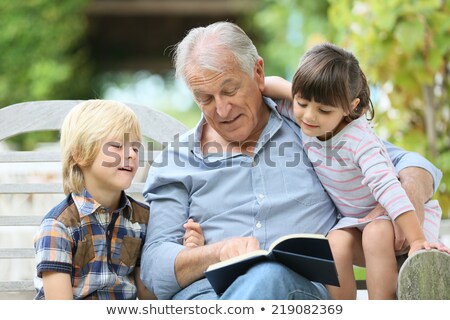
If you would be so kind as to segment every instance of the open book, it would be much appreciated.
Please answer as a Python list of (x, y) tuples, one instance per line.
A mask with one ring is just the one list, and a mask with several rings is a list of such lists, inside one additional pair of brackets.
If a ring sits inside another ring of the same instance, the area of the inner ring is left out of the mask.
[(335, 265), (328, 240), (325, 236), (317, 234), (291, 234), (278, 239), (270, 246), (269, 250), (257, 250), (210, 265), (205, 272), (205, 276), (209, 281), (217, 294), (222, 294), (234, 281), (238, 277), (246, 273), (251, 267), (260, 262), (272, 260), (283, 264), (304, 277), (312, 281), (332, 285), (339, 286), (339, 282)]

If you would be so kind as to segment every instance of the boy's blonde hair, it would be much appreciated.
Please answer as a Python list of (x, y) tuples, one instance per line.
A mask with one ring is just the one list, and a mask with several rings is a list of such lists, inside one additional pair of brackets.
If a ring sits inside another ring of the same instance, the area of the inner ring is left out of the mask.
[(136, 115), (129, 107), (122, 103), (109, 100), (88, 100), (79, 104), (72, 109), (65, 118), (61, 128), (61, 140), (60, 138), (63, 172), (63, 188), (66, 195), (72, 192), (78, 194), (82, 193), (84, 186), (84, 178), (80, 166), (90, 166), (93, 162), (101, 148), (106, 138), (113, 137), (124, 139), (126, 133), (130, 138), (140, 141), (141, 137), (141, 131), (139, 122)]

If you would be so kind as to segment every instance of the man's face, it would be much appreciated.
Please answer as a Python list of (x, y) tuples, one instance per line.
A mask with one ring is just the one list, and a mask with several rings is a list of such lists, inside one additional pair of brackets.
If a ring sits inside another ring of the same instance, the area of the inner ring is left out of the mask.
[(196, 102), (202, 111), (207, 122), (218, 134), (228, 142), (244, 142), (257, 141), (262, 129), (266, 125), (265, 117), (268, 113), (267, 108), (263, 107), (262, 92), (264, 88), (264, 79), (263, 62), (261, 58), (255, 65), (254, 70), (254, 78), (251, 78), (247, 73), (243, 72), (237, 64), (233, 62), (227, 71), (220, 73), (207, 70), (203, 70), (193, 65), (188, 74), (187, 81)]

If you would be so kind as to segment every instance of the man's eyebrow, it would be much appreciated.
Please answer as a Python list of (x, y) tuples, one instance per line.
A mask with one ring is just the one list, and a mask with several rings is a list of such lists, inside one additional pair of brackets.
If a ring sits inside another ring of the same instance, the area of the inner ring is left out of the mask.
[[(224, 86), (225, 86), (230, 83), (235, 82), (235, 79), (229, 78), (227, 79), (225, 79), (220, 85), (221, 90)], [(200, 88), (195, 88), (197, 89), (193, 89), (192, 92), (194, 96), (196, 95), (207, 94)]]
[(194, 89), (193, 92), (194, 97), (196, 95), (203, 94), (203, 91), (198, 89)]
[(221, 89), (222, 88), (229, 83), (233, 82), (236, 80), (234, 79), (229, 78), (229, 79), (224, 80), (221, 85)]

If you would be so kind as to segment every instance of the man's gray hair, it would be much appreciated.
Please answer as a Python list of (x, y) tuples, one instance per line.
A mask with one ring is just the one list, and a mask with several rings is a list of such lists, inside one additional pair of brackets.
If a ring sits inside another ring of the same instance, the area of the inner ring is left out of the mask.
[(253, 73), (255, 64), (259, 58), (257, 50), (251, 40), (243, 30), (235, 24), (228, 22), (217, 22), (205, 27), (198, 27), (190, 30), (186, 36), (181, 42), (177, 44), (173, 59), (177, 78), (180, 78), (186, 81), (187, 71), (188, 66), (194, 65), (206, 70), (210, 70), (216, 72), (222, 72), (229, 68), (228, 64), (224, 63), (226, 50), (232, 55), (243, 71), (253, 78)]

